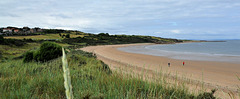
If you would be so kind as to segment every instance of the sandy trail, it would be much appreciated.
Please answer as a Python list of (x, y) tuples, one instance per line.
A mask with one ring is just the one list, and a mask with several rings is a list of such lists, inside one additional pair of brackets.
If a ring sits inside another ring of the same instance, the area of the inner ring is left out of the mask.
[[(240, 86), (240, 82), (237, 78), (238, 75), (240, 78), (240, 64), (229, 63), (225, 62), (203, 61), (197, 61), (181, 60), (166, 58), (168, 57), (154, 56), (141, 54), (129, 53), (118, 50), (117, 48), (122, 47), (133, 46), (144, 45), (148, 45), (152, 43), (144, 43), (142, 44), (131, 44), (113, 45), (91, 46), (80, 49), (82, 50), (95, 53), (99, 59), (103, 61), (109, 65), (111, 69), (122, 68), (120, 67), (131, 68), (138, 68), (138, 70), (144, 69), (150, 71), (149, 74), (153, 71), (166, 71), (170, 72), (173, 77), (176, 73), (180, 77), (184, 76), (185, 77), (190, 79), (193, 81), (200, 82), (204, 81), (206, 87), (210, 87), (208, 88), (211, 89), (215, 88), (220, 89), (226, 92), (231, 92), (236, 94), (239, 90), (238, 90)], [(186, 62), (184, 66), (182, 66), (182, 61)], [(168, 67), (168, 63), (172, 63), (170, 67)]]

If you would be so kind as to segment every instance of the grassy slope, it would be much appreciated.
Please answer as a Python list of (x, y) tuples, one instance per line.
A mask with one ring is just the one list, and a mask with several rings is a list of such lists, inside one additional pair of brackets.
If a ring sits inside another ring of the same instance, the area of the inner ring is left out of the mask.
[[(141, 79), (133, 77), (129, 75), (123, 75), (122, 73), (110, 72), (108, 68), (101, 62), (92, 57), (86, 57), (90, 54), (83, 54), (83, 52), (76, 52), (72, 53), (69, 53), (68, 56), (69, 65), (71, 73), (72, 82), (74, 97), (79, 98), (95, 98), (131, 98), (129, 99), (136, 98), (180, 98), (184, 99), (196, 97), (188, 92), (188, 90), (182, 86), (171, 87), (164, 83), (163, 79), (156, 82), (146, 82)], [(5, 98), (65, 98), (65, 91), (63, 83), (63, 76), (61, 59), (60, 58), (46, 63), (34, 63), (36, 62), (28, 63), (23, 63), (22, 60), (14, 60), (7, 62), (1, 63), (0, 68), (0, 97)]]

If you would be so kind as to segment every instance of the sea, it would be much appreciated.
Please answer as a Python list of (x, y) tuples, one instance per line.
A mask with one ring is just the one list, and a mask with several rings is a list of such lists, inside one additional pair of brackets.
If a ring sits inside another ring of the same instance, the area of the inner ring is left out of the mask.
[(227, 40), (223, 42), (197, 42), (187, 43), (167, 44), (161, 44), (149, 45), (137, 46), (133, 46), (118, 48), (118, 50), (124, 51), (126, 52), (143, 54), (150, 55), (158, 56), (162, 56), (174, 59), (187, 60), (207, 61), (218, 61), (225, 62), (236, 63), (240, 64), (240, 40)]

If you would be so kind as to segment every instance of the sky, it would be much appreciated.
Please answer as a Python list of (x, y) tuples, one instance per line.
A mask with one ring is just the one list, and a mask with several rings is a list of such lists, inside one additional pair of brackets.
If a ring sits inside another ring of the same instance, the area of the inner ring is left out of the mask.
[(113, 34), (140, 35), (148, 35), (168, 38), (189, 39), (200, 39), (204, 40), (215, 39), (240, 39), (240, 0), (0, 0), (0, 27), (14, 26), (19, 27), (27, 26), (30, 27), (35, 27), (57, 29), (77, 30), (89, 33), (106, 33)]

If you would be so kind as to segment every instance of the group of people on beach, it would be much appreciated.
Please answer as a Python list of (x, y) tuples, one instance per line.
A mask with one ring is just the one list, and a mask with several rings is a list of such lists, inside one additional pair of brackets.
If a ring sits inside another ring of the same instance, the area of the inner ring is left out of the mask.
[[(184, 60), (182, 63), (183, 67), (185, 64)], [(168, 63), (168, 67), (170, 67), (170, 65), (172, 64)]]

